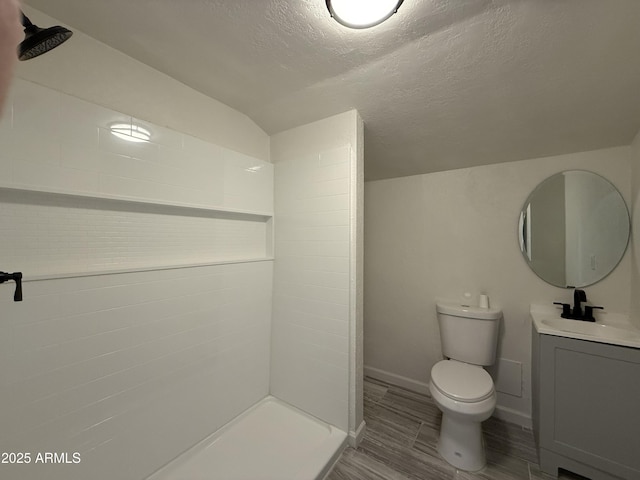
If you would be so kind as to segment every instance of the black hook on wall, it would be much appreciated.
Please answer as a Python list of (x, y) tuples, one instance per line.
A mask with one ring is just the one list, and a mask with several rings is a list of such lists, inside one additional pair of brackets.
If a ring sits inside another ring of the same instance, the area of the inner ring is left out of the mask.
[(19, 302), (23, 300), (22, 293), (22, 273), (20, 272), (6, 273), (8, 272), (0, 272), (0, 284), (4, 283), (4, 282), (12, 280), (16, 282), (16, 289), (14, 295), (14, 301)]

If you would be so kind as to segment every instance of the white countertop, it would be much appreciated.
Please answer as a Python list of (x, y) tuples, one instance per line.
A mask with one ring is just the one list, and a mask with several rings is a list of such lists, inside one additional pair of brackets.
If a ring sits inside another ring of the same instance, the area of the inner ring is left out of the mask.
[(636, 348), (640, 348), (640, 330), (630, 323), (626, 315), (604, 312), (597, 314), (597, 322), (586, 322), (579, 320), (566, 320), (561, 318), (561, 308), (557, 307), (550, 302), (549, 305), (541, 304), (531, 304), (530, 315), (537, 333), (541, 334), (558, 336), (596, 342)]

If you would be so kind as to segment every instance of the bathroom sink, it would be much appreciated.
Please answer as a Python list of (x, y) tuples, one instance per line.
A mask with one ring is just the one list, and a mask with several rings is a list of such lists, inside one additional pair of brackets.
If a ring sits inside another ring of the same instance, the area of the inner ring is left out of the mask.
[(531, 304), (530, 313), (536, 333), (541, 334), (559, 336), (594, 342), (604, 343), (629, 347), (640, 349), (640, 331), (635, 324), (630, 322), (628, 315), (604, 311), (597, 312), (597, 322), (591, 322), (561, 318), (560, 311), (552, 304)]
[(588, 322), (577, 320), (559, 318), (541, 319), (541, 323), (548, 327), (565, 332), (569, 332), (578, 334), (591, 336), (603, 339), (612, 340), (640, 341), (640, 331), (627, 329), (593, 322)]

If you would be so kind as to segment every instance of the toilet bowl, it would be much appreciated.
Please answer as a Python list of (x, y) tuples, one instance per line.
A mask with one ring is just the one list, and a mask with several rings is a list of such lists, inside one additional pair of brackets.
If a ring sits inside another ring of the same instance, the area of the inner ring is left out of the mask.
[(492, 415), (496, 405), (496, 394), (492, 378), (482, 367), (494, 363), (499, 325), (502, 314), (500, 310), (459, 305), (438, 303), (437, 308), (443, 354), (446, 359), (438, 362), (432, 367), (429, 391), (436, 405), (443, 413), (437, 450), (447, 462), (461, 470), (474, 471), (482, 469), (486, 463), (482, 436), (481, 423)]
[(443, 360), (433, 366), (429, 390), (434, 402), (443, 414), (437, 450), (448, 463), (462, 470), (475, 471), (482, 469), (486, 463), (482, 437), (481, 423), (492, 415), (496, 405), (496, 394), (491, 377), (481, 367), (451, 360)]

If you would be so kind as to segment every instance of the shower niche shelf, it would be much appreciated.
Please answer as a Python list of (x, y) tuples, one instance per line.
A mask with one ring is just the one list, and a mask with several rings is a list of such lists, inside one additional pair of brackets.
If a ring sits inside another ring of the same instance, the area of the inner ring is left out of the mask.
[(22, 195), (29, 195), (33, 198), (38, 195), (44, 196), (73, 198), (78, 199), (119, 203), (124, 204), (133, 204), (149, 206), (153, 206), (165, 209), (166, 213), (171, 214), (169, 210), (176, 209), (176, 212), (180, 210), (189, 210), (205, 212), (211, 212), (211, 216), (216, 216), (228, 214), (229, 219), (233, 216), (241, 216), (263, 218), (265, 221), (273, 217), (273, 212), (255, 211), (206, 205), (175, 202), (166, 202), (143, 198), (119, 196), (114, 195), (72, 192), (50, 188), (43, 188), (30, 186), (8, 185), (0, 182), (0, 201), (4, 198), (3, 191), (9, 194)]
[[(24, 282), (79, 277), (257, 262), (273, 260), (273, 212), (261, 212), (194, 204), (159, 202), (147, 199), (60, 191), (54, 189), (0, 184), (0, 204), (4, 204), (4, 211), (0, 207), (0, 217), (10, 225), (15, 219), (16, 227), (8, 229), (5, 240), (9, 246), (7, 261), (29, 258), (34, 250), (41, 260), (24, 266)], [(136, 252), (142, 252), (142, 257), (136, 257)], [(21, 213), (26, 211), (25, 218), (20, 218)], [(77, 252), (70, 245), (78, 245)]]

